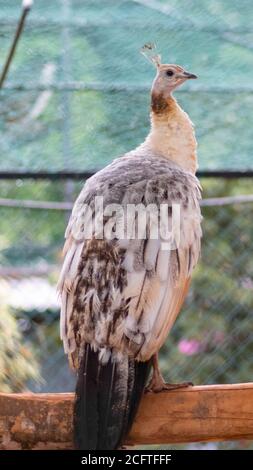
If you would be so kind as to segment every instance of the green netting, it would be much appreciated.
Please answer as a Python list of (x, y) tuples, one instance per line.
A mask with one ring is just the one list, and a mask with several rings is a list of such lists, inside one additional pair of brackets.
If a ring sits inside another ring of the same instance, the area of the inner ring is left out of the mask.
[[(164, 60), (181, 64), (199, 75), (199, 80), (183, 87), (177, 94), (178, 100), (190, 115), (196, 126), (199, 148), (200, 169), (252, 169), (251, 146), (253, 119), (253, 90), (252, 79), (253, 57), (253, 32), (251, 28), (253, 17), (253, 4), (250, 0), (236, 1), (202, 1), (178, 0), (171, 1), (145, 0), (117, 1), (35, 0), (3, 91), (0, 95), (0, 171), (19, 169), (33, 171), (83, 170), (98, 168), (139, 143), (148, 131), (149, 88), (155, 71), (138, 52), (141, 45), (148, 41), (156, 42)], [(20, 0), (5, 1), (0, 0), (0, 64), (4, 63), (20, 12)], [(36, 117), (28, 118), (31, 112), (40, 100), (46, 103)], [(55, 68), (49, 79), (44, 79), (48, 65)], [(51, 90), (50, 97), (45, 97), (45, 90)]]

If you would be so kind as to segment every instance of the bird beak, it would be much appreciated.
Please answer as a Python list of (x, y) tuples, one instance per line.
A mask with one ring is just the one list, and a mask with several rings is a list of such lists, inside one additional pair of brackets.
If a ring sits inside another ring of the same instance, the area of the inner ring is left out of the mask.
[(191, 79), (197, 79), (198, 77), (196, 75), (186, 71), (184, 71), (180, 73), (177, 73), (176, 77), (184, 80)]
[(197, 75), (190, 73), (186, 71), (184, 71), (182, 75), (182, 78), (191, 79), (196, 79), (198, 78)]

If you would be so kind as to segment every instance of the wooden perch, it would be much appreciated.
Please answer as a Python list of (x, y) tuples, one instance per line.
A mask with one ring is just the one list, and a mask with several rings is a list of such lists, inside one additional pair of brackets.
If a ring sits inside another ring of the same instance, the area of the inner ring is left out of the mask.
[[(173, 443), (246, 439), (253, 439), (253, 383), (226, 385), (200, 386), (156, 394), (150, 393), (145, 394), (136, 419), (126, 443), (130, 445)], [(72, 449), (72, 422), (73, 394), (0, 394), (0, 449)]]

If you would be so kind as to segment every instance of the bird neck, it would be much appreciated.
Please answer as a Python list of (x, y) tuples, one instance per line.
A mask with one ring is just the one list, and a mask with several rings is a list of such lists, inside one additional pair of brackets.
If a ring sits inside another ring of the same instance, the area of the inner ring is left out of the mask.
[(198, 167), (196, 149), (197, 145), (193, 125), (188, 115), (183, 111), (174, 98), (170, 95), (165, 98), (161, 95), (158, 95), (152, 90), (151, 103), (151, 128), (149, 133), (143, 144), (140, 147), (150, 152), (151, 151), (161, 155), (176, 163), (185, 170), (195, 174)]

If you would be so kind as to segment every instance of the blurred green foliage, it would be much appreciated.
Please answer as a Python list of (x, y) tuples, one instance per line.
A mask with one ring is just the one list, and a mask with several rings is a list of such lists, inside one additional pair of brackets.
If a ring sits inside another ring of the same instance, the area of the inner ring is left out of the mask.
[(5, 302), (6, 291), (2, 292), (2, 286), (1, 284), (0, 299), (1, 303), (0, 312), (0, 385), (0, 391), (5, 393), (12, 392), (21, 392), (27, 390), (27, 383), (29, 379), (35, 382), (40, 382), (40, 369), (39, 362), (35, 357), (33, 344), (25, 342), (17, 321), (12, 312), (10, 312)]

